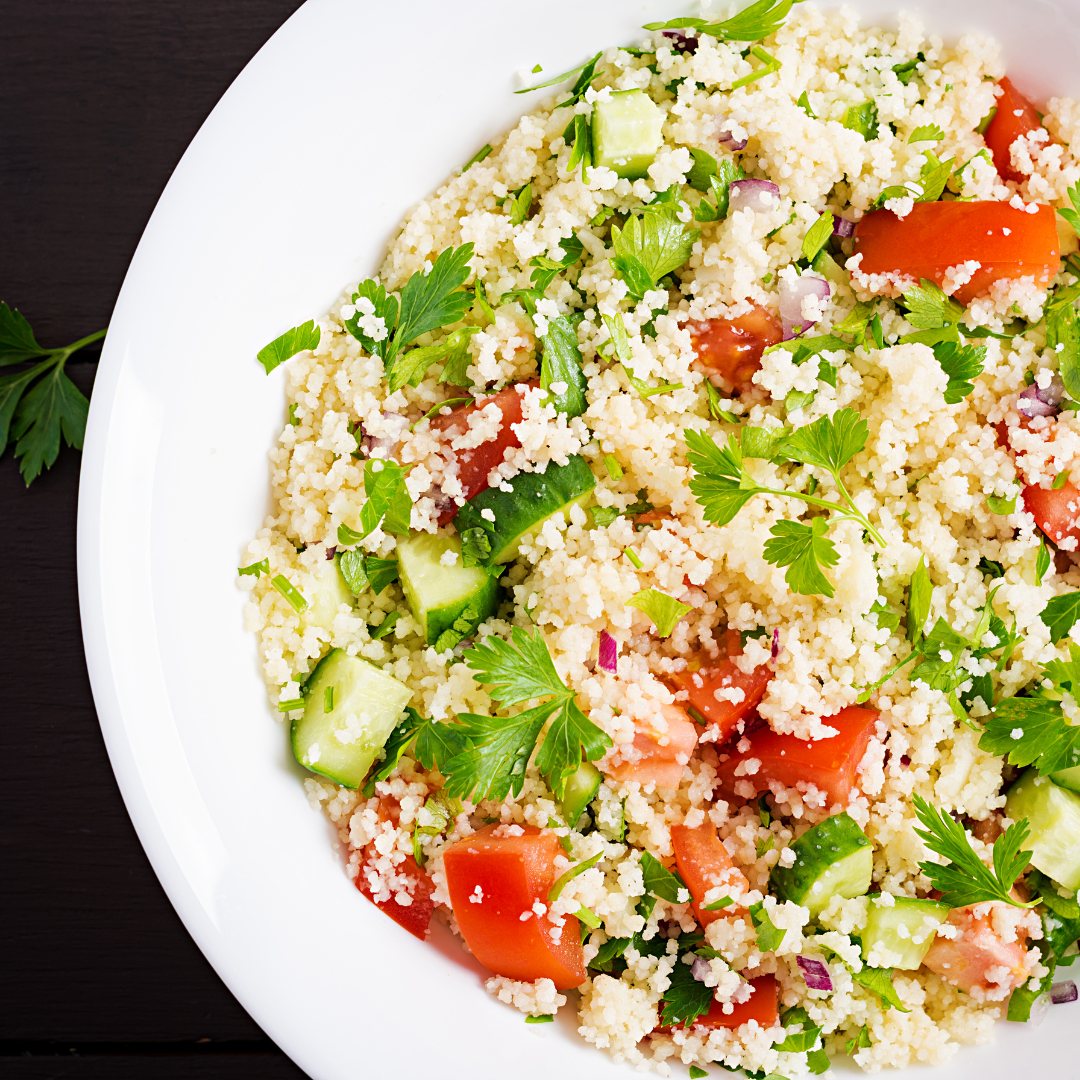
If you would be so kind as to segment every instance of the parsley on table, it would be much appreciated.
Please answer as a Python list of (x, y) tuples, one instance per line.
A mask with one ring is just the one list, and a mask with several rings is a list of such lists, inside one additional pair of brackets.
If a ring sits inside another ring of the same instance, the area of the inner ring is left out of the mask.
[[(541, 361), (541, 387), (549, 391), (549, 398), (558, 412), (570, 417), (580, 416), (587, 408), (586, 392), (587, 382), (582, 369), (582, 358), (578, 344), (577, 325), (581, 316), (560, 316), (547, 320), (547, 329), (541, 337), (542, 350)], [(553, 389), (553, 384), (559, 384), (564, 388), (557, 392)]]
[(511, 791), (520, 795), (528, 763), (545, 723), (552, 722), (537, 754), (537, 765), (558, 798), (562, 796), (566, 782), (583, 760), (598, 760), (612, 744), (611, 739), (587, 718), (575, 701), (576, 695), (559, 677), (541, 633), (513, 627), (510, 641), (492, 637), (466, 651), (465, 660), (476, 681), (488, 687), (489, 694), (502, 708), (538, 698), (548, 698), (544, 703), (507, 718), (460, 714), (459, 731), (469, 739), (472, 747), (451, 759), (441, 771), (448, 777), (446, 791), (460, 797), (501, 800)]
[(680, 959), (676, 964), (670, 975), (670, 985), (663, 995), (662, 1024), (668, 1026), (692, 1024), (698, 1017), (708, 1012), (715, 994), (716, 989), (694, 979), (691, 968)]
[(98, 331), (64, 347), (48, 349), (38, 344), (28, 321), (15, 309), (0, 301), (0, 368), (36, 361), (33, 365), (20, 371), (0, 377), (0, 456), (10, 441), (15, 443), (14, 454), (20, 461), (20, 470), (27, 487), (46, 468), (50, 468), (58, 456), (61, 438), (73, 449), (82, 449), (89, 403), (63, 370), (71, 354), (102, 339), (107, 331)]
[(909, 1012), (910, 1010), (904, 1006), (897, 993), (892, 981), (894, 969), (890, 968), (874, 968), (864, 967), (860, 972), (852, 972), (852, 979), (877, 994), (886, 1010), (895, 1008), (898, 1012)]
[(729, 19), (719, 22), (710, 22), (705, 19), (684, 17), (666, 21), (645, 24), (644, 29), (649, 30), (693, 29), (702, 34), (706, 34), (719, 40), (742, 41), (759, 41), (775, 33), (786, 18), (795, 0), (759, 0)]
[(361, 532), (357, 532), (342, 523), (338, 528), (337, 536), (340, 546), (351, 546), (361, 542), (381, 525), (384, 531), (398, 535), (408, 535), (410, 524), (412, 501), (406, 486), (405, 479), (411, 467), (404, 467), (391, 460), (369, 459), (365, 462), (364, 485), (367, 498), (360, 511)]
[(661, 279), (684, 264), (689, 258), (695, 243), (700, 238), (700, 231), (695, 229), (687, 230), (677, 218), (675, 204), (665, 202), (655, 209), (646, 208), (644, 213), (632, 215), (621, 231), (615, 224), (611, 226), (613, 257), (611, 261), (619, 277), (627, 284), (630, 294), (635, 301), (641, 301), (645, 292), (656, 288)]
[(321, 329), (315, 325), (314, 320), (310, 319), (308, 321), (287, 331), (258, 351), (257, 358), (268, 374), (282, 363), (301, 352), (311, 350), (318, 346), (321, 336)]
[(626, 601), (626, 605), (634, 607), (645, 613), (653, 622), (659, 637), (667, 639), (673, 631), (675, 626), (685, 615), (691, 611), (691, 607), (656, 589), (650, 588), (639, 592)]
[(955, 908), (987, 901), (998, 901), (1019, 907), (1032, 907), (1034, 902), (1024, 904), (1012, 899), (1010, 892), (1016, 879), (1029, 863), (1032, 852), (1021, 848), (1030, 832), (1026, 818), (1007, 829), (993, 844), (993, 870), (987, 867), (972, 848), (966, 830), (948, 814), (931, 806), (925, 799), (915, 793), (912, 798), (916, 814), (924, 828), (913, 830), (930, 849), (948, 860), (944, 865), (928, 861), (920, 862), (920, 868), (942, 894), (941, 901)]
[(1075, 591), (1052, 598), (1040, 613), (1040, 620), (1051, 630), (1051, 642), (1056, 644), (1069, 634), (1072, 628), (1080, 619), (1080, 591)]

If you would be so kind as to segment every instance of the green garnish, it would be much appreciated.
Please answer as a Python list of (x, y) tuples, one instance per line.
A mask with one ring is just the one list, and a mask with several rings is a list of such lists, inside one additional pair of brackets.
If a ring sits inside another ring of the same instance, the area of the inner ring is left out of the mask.
[(468, 385), (467, 368), (470, 362), (468, 344), (471, 337), (480, 331), (479, 327), (464, 327), (455, 331), (441, 342), (434, 345), (414, 348), (400, 355), (389, 372), (389, 389), (392, 394), (406, 385), (418, 386), (432, 363), (445, 359), (446, 363), (438, 382), (454, 385)]
[(283, 713), (301, 710), (305, 707), (306, 703), (303, 697), (297, 698), (279, 702), (276, 710)]
[[(1040, 613), (1040, 618), (1051, 631), (1051, 642), (1056, 644), (1069, 634), (1072, 628), (1080, 618), (1080, 591), (1075, 591), (1052, 598)], [(1047, 555), (1047, 567), (1049, 564), (1049, 555)]]
[(817, 119), (816, 115), (813, 110), (809, 101), (808, 94), (805, 89), (797, 100), (797, 105), (812, 119)]
[[(549, 398), (558, 412), (570, 417), (580, 416), (587, 408), (586, 392), (587, 382), (582, 369), (582, 362), (577, 335), (577, 323), (581, 320), (579, 316), (560, 316), (548, 320), (546, 332), (541, 336), (542, 349), (541, 364), (541, 386), (549, 392)], [(564, 388), (559, 393), (552, 389), (554, 383), (562, 384)]]
[(616, 482), (622, 478), (624, 474), (623, 469), (613, 454), (606, 454), (603, 458), (603, 462), (610, 478)]
[(548, 256), (534, 256), (529, 261), (529, 266), (533, 268), (531, 278), (535, 288), (539, 293), (543, 294), (559, 272), (565, 271), (578, 262), (583, 253), (583, 245), (576, 235), (571, 235), (560, 240), (558, 246), (563, 252), (562, 258), (558, 260), (553, 259)]
[(239, 568), (237, 572), (239, 576), (258, 576), (262, 574), (269, 574), (270, 568), (268, 559), (263, 559), (258, 562)]
[(302, 614), (309, 606), (307, 601), (289, 580), (279, 573), (271, 578), (271, 584), (286, 600), (298, 614)]
[(965, 829), (948, 814), (933, 807), (917, 794), (911, 798), (917, 815), (924, 828), (914, 830), (930, 849), (948, 860), (945, 865), (927, 861), (919, 863), (920, 868), (942, 894), (941, 901), (955, 908), (990, 901), (997, 901), (1024, 908), (1033, 906), (1035, 901), (1025, 904), (1012, 899), (1010, 892), (1016, 879), (1029, 863), (1032, 852), (1021, 849), (1030, 832), (1026, 818), (1007, 829), (993, 844), (993, 870), (988, 869), (972, 848)]
[(688, 1074), (691, 1080), (702, 1080), (710, 1075), (707, 1071), (695, 1065), (690, 1064)]
[(493, 149), (490, 144), (485, 144), (461, 169), (462, 173), (468, 171), (471, 166), (482, 161), (492, 153)]
[(1080, 182), (1066, 189), (1073, 208), (1058, 209), (1057, 213), (1080, 235)]
[(690, 966), (683, 962), (681, 957), (670, 974), (670, 985), (663, 995), (662, 1024), (672, 1026), (680, 1024), (688, 1025), (710, 1010), (715, 990), (694, 979)]
[(415, 741), (414, 751), (416, 759), (425, 769), (437, 769), (444, 774), (448, 762), (467, 748), (469, 744), (456, 725), (423, 718), (412, 706), (406, 706), (405, 715), (391, 734), (384, 747), (382, 761), (369, 777), (364, 789), (365, 798), (370, 796), (376, 782), (386, 780), (397, 768), (404, 752)]
[(1051, 485), (1052, 490), (1060, 490), (1066, 486), (1070, 478), (1070, 474), (1067, 469), (1061, 471), (1055, 478)]
[(377, 596), (400, 575), (397, 559), (382, 559), (367, 555), (360, 551), (344, 551), (337, 554), (339, 568), (350, 590), (357, 596), (361, 596), (370, 586)]
[(795, 0), (759, 0), (729, 19), (719, 22), (710, 22), (704, 19), (684, 17), (666, 21), (646, 24), (643, 28), (651, 31), (689, 28), (721, 40), (740, 41), (758, 41), (770, 36), (778, 30), (787, 16)]
[(930, 124), (917, 127), (910, 134), (907, 141), (909, 145), (920, 142), (934, 142), (939, 141), (944, 138), (944, 133), (937, 124)]
[(566, 885), (575, 878), (596, 865), (604, 855), (604, 851), (602, 850), (590, 858), (571, 867), (566, 871), (554, 882), (549, 891), (547, 899), (548, 903), (552, 903), (558, 899)]
[(864, 967), (860, 972), (852, 972), (852, 979), (877, 994), (886, 1010), (894, 1008), (900, 1012), (909, 1012), (898, 996), (892, 981), (894, 969), (890, 968), (874, 968)]
[(914, 59), (893, 66), (892, 71), (897, 75), (898, 79), (903, 85), (907, 85), (916, 75), (916, 69), (919, 63), (925, 62), (925, 56), (920, 51)]
[(705, 378), (704, 383), (708, 399), (709, 409), (716, 420), (729, 423), (735, 424), (739, 423), (739, 419), (735, 414), (720, 407), (720, 398), (719, 393), (709, 380)]
[[(514, 91), (515, 94), (529, 93), (538, 89), (554, 86), (565, 81), (573, 76), (578, 75), (572, 94), (574, 100), (583, 95), (590, 84), (594, 74), (596, 65), (602, 56), (602, 52), (598, 52), (594, 57), (571, 69), (544, 82)], [(538, 70), (539, 65), (533, 71)]]
[[(729, 158), (724, 158), (718, 163), (707, 154), (714, 167), (711, 172), (706, 173), (704, 190), (712, 191), (715, 205), (703, 198), (695, 211), (694, 218), (698, 221), (712, 221), (726, 218), (729, 209), (731, 184), (737, 180), (744, 178), (745, 174), (741, 167)], [(699, 165), (695, 157), (695, 167), (688, 176), (687, 182), (694, 186), (691, 179)], [(705, 153), (698, 150), (699, 155)]]
[(440, 402), (434, 406), (411, 426), (410, 431), (414, 431), (424, 420), (428, 420), (440, 413), (443, 408), (448, 408), (452, 409), (458, 406), (471, 403), (473, 399), (467, 396), (448, 399)]
[(834, 216), (831, 210), (826, 209), (809, 229), (802, 242), (802, 252), (805, 258), (811, 263), (830, 239), (834, 230)]
[(325, 714), (326, 713), (332, 712), (334, 707), (334, 685), (327, 685), (324, 690), (324, 701), (323, 705)]
[(601, 317), (608, 330), (615, 353), (632, 388), (644, 399), (661, 394), (669, 393), (678, 389), (683, 389), (683, 384), (662, 383), (653, 387), (636, 377), (627, 365), (631, 359), (630, 347), (623, 316), (618, 312), (614, 317), (603, 313)]
[(526, 1016), (525, 1021), (528, 1024), (537, 1024), (554, 1022), (555, 1018), (553, 1014), (538, 1014)]
[(722, 910), (727, 907), (732, 905), (735, 901), (730, 897), (724, 896), (713, 902), (703, 905), (703, 910), (710, 911), (715, 911)]
[(311, 350), (318, 346), (321, 336), (321, 329), (316, 326), (313, 318), (308, 321), (287, 331), (258, 351), (257, 358), (268, 374), (282, 363), (301, 352)]
[(1047, 347), (1056, 353), (1059, 371), (1069, 397), (1075, 400), (1080, 397), (1080, 325), (1074, 304), (1080, 292), (1080, 281), (1065, 289), (1059, 289), (1046, 305), (1044, 311), (1046, 322)]
[[(689, 891), (682, 879), (677, 873), (668, 869), (648, 851), (644, 851), (641, 856), (640, 864), (643, 875), (643, 880), (646, 891), (653, 896), (671, 903), (684, 903), (688, 901)], [(680, 899), (680, 893), (686, 894)]]
[(917, 328), (932, 329), (954, 326), (960, 322), (964, 310), (960, 304), (946, 295), (936, 283), (928, 279), (922, 278), (919, 286), (913, 286), (903, 293), (904, 304), (909, 309), (906, 318), (909, 323)]
[(369, 635), (372, 640), (380, 640), (388, 635), (400, 618), (400, 611), (394, 610), (387, 614), (381, 623), (375, 627), (369, 626)]
[(643, 569), (643, 563), (631, 548), (625, 548), (623, 553), (635, 568), (639, 570)]
[(1036, 564), (1035, 573), (1037, 585), (1041, 585), (1046, 572), (1050, 567), (1052, 560), (1050, 552), (1045, 542), (1040, 544), (1036, 559)]
[(762, 952), (770, 952), (778, 948), (783, 941), (786, 931), (778, 928), (774, 925), (764, 905), (764, 901), (760, 901), (750, 906), (749, 910), (756, 933), (758, 949)]
[(867, 1025), (863, 1024), (859, 1029), (855, 1036), (845, 1042), (845, 1052), (848, 1056), (852, 1056), (860, 1050), (865, 1048), (869, 1048), (873, 1045), (869, 1033)]
[(676, 215), (676, 205), (664, 202), (654, 209), (648, 208), (641, 215), (633, 215), (621, 231), (614, 223), (611, 227), (613, 257), (611, 261), (619, 277), (627, 284), (629, 292), (635, 301), (640, 301), (646, 292), (656, 288), (661, 279), (684, 264), (689, 259), (694, 243), (700, 238), (700, 230), (686, 230)]
[(1015, 512), (1017, 499), (1015, 497), (1007, 498), (1002, 496), (986, 495), (986, 501), (988, 506), (992, 513), (1002, 516), (1006, 516)]
[(780, 70), (781, 62), (759, 45), (751, 47), (750, 54), (763, 63), (762, 67), (739, 79), (732, 83), (730, 89), (734, 90), (750, 84), (768, 75), (775, 73)]
[(387, 532), (399, 535), (408, 535), (412, 504), (405, 482), (410, 467), (404, 467), (391, 460), (369, 459), (365, 462), (364, 483), (367, 499), (361, 508), (360, 515), (361, 532), (356, 532), (344, 524), (339, 525), (337, 534), (340, 545), (349, 546), (359, 543), (380, 526)]
[(595, 506), (590, 509), (595, 522), (598, 527), (607, 527), (611, 525), (613, 521), (622, 516), (622, 512), (613, 507), (605, 507)]
[(859, 133), (866, 141), (870, 141), (878, 137), (878, 111), (876, 105), (872, 100), (856, 106), (849, 106), (843, 120), (843, 126)]
[(516, 226), (521, 224), (526, 220), (532, 201), (532, 185), (530, 181), (520, 189), (511, 203), (509, 214), (509, 225)]
[(659, 637), (666, 638), (670, 636), (675, 626), (693, 608), (676, 600), (672, 597), (656, 589), (650, 588), (639, 592), (626, 601), (626, 606), (632, 606), (644, 612), (653, 622)]
[(935, 358), (949, 379), (944, 394), (944, 399), (947, 404), (956, 404), (973, 392), (974, 388), (973, 380), (982, 373), (986, 352), (986, 346), (962, 346), (952, 341), (945, 341), (932, 346)]

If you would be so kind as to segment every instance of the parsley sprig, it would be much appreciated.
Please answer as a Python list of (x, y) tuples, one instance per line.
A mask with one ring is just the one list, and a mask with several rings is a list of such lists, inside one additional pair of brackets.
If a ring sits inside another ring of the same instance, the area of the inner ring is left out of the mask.
[(719, 22), (710, 22), (705, 19), (686, 17), (660, 22), (645, 24), (643, 28), (650, 31), (663, 30), (692, 29), (720, 40), (741, 41), (759, 41), (775, 33), (783, 23), (796, 0), (759, 0), (729, 19)]
[(381, 525), (385, 532), (405, 536), (409, 533), (412, 503), (405, 481), (411, 466), (405, 467), (391, 460), (370, 459), (365, 463), (364, 484), (367, 498), (360, 511), (361, 532), (357, 532), (344, 524), (339, 525), (337, 534), (339, 545), (346, 547), (360, 543)]
[(107, 331), (98, 331), (66, 346), (48, 349), (38, 343), (28, 322), (18, 311), (0, 301), (0, 368), (36, 361), (33, 365), (0, 377), (0, 456), (10, 441), (15, 443), (14, 454), (20, 461), (20, 471), (28, 487), (44, 468), (50, 468), (58, 456), (61, 437), (73, 449), (82, 449), (89, 403), (64, 371), (66, 362), (72, 354), (102, 339)]
[(743, 448), (732, 434), (722, 447), (706, 434), (688, 429), (683, 432), (693, 473), (689, 488), (704, 509), (707, 521), (721, 526), (730, 522), (753, 496), (761, 494), (797, 499), (829, 511), (834, 515), (828, 523), (783, 521), (774, 525), (765, 547), (765, 558), (774, 565), (789, 567), (784, 579), (796, 593), (834, 596), (834, 589), (820, 569), (837, 563), (835, 544), (824, 535), (831, 524), (844, 519), (857, 521), (881, 548), (886, 547), (883, 538), (857, 506), (842, 481), (840, 471), (864, 448), (868, 435), (868, 424), (852, 409), (840, 409), (832, 416), (821, 418), (785, 436), (771, 450), (771, 456), (785, 458), (828, 471), (844, 502), (833, 502), (806, 492), (760, 486), (745, 469)]
[(919, 862), (920, 868), (942, 894), (941, 901), (955, 908), (988, 901), (998, 901), (1022, 908), (1032, 907), (1035, 902), (1021, 903), (1009, 895), (1016, 879), (1029, 863), (1032, 852), (1022, 848), (1030, 833), (1027, 818), (1010, 826), (993, 844), (993, 870), (987, 867), (972, 848), (965, 829), (948, 814), (931, 806), (924, 798), (915, 794), (912, 799), (916, 814), (924, 828), (914, 830), (930, 849), (948, 860), (944, 865), (928, 861)]
[(447, 793), (477, 802), (487, 799), (502, 801), (510, 792), (520, 795), (528, 765), (545, 724), (552, 721), (537, 753), (536, 764), (558, 798), (562, 797), (567, 781), (584, 759), (597, 760), (613, 745), (610, 738), (586, 717), (576, 702), (576, 694), (559, 677), (541, 633), (514, 626), (509, 640), (492, 637), (466, 651), (465, 660), (476, 681), (486, 686), (491, 697), (502, 708), (537, 699), (547, 700), (508, 718), (459, 713), (457, 730), (469, 740), (469, 748), (452, 757), (441, 770), (447, 778)]
[(639, 302), (646, 292), (656, 288), (663, 277), (682, 266), (689, 259), (695, 243), (700, 237), (700, 230), (686, 229), (677, 217), (678, 202), (663, 200), (645, 207), (641, 214), (632, 216), (621, 231), (614, 223), (611, 228), (613, 256), (611, 262), (619, 278), (626, 283), (631, 297)]

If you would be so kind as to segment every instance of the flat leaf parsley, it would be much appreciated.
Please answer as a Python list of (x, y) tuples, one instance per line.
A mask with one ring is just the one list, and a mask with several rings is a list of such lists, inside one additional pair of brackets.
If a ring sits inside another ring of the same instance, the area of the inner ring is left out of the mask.
[(645, 24), (644, 29), (652, 30), (693, 29), (721, 40), (744, 41), (758, 41), (775, 33), (786, 18), (795, 0), (759, 0), (725, 21), (713, 22), (704, 19), (685, 17), (667, 21)]
[(669, 637), (677, 623), (690, 611), (691, 607), (658, 590), (650, 588), (639, 592), (626, 601), (627, 606), (632, 606), (642, 611), (653, 621), (658, 635), (662, 638)]

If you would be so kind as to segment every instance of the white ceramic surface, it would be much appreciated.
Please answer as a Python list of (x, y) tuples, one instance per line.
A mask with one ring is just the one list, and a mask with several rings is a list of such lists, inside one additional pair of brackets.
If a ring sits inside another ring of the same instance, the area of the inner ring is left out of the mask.
[[(676, 0), (548, 0), (534, 7), (497, 0), (417, 0), (404, 9), (362, 0), (309, 0), (252, 60), (206, 121), (171, 178), (140, 243), (118, 300), (94, 389), (84, 458), (79, 510), (79, 580), (86, 653), (101, 725), (125, 802), (155, 870), (188, 929), (233, 992), (267, 1033), (307, 1072), (320, 1080), (372, 1076), (399, 1063), (424, 1061), (446, 1080), (482, 1075), (626, 1077), (630, 1073), (576, 1039), (571, 1021), (533, 1027), (483, 992), (479, 969), (442, 933), (423, 946), (361, 898), (346, 877), (324, 818), (309, 810), (280, 726), (270, 713), (257, 666), (255, 640), (243, 630), (235, 570), (243, 547), (268, 510), (267, 453), (284, 421), (283, 372), (265, 377), (253, 354), (285, 328), (324, 311), (345, 284), (373, 271), (401, 215), (483, 144), (507, 128), (532, 99), (511, 96), (517, 69), (564, 70), (601, 46), (635, 40), (641, 23), (690, 11)], [(923, 0), (905, 5), (942, 37), (984, 28), (1006, 41), (1010, 70), (1029, 93), (1080, 92), (1080, 3)], [(1010, 1078), (1035, 1059), (1044, 1075), (1075, 1075), (1067, 1028), (1080, 1020), (1075, 1007), (1055, 1009), (1037, 1034), (1001, 1024), (996, 1047), (965, 1050), (933, 1080)], [(890, 21), (891, 2), (855, 4), (866, 17)]]

